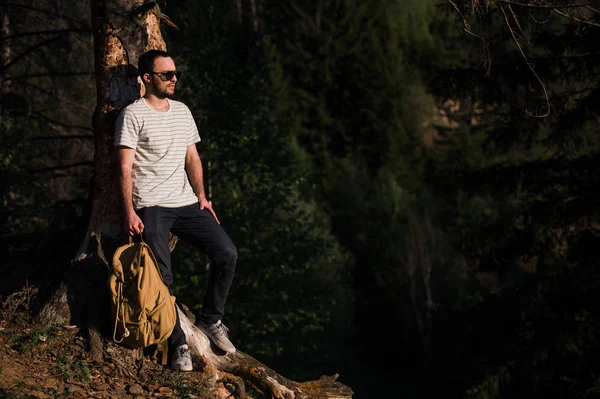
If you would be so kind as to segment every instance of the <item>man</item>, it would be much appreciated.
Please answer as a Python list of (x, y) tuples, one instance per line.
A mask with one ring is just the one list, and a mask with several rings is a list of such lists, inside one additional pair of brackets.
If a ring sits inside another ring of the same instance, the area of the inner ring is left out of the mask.
[[(163, 279), (173, 296), (173, 278), (169, 240), (170, 232), (206, 251), (212, 261), (199, 324), (216, 346), (228, 353), (235, 353), (235, 348), (228, 338), (228, 330), (222, 322), (224, 307), (232, 282), (237, 259), (237, 249), (223, 229), (204, 191), (202, 164), (195, 145), (200, 139), (192, 114), (184, 104), (170, 99), (174, 94), (176, 82), (180, 76), (171, 57), (165, 51), (151, 50), (140, 56), (138, 63), (139, 73), (145, 87), (145, 95), (123, 109), (116, 122), (115, 140), (118, 168), (118, 181), (122, 201), (124, 229), (131, 235), (143, 232), (144, 240), (154, 252), (160, 267)], [(169, 350), (172, 354), (171, 369), (179, 371), (192, 371), (192, 365), (190, 352), (178, 317), (173, 331), (168, 340)]]

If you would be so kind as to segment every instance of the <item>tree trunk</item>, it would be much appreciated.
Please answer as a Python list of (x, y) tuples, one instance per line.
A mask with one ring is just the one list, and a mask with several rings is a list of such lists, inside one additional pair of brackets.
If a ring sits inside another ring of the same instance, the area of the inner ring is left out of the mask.
[[(97, 103), (93, 121), (95, 137), (95, 166), (91, 189), (92, 197), (90, 206), (88, 230), (67, 274), (64, 282), (54, 289), (49, 299), (45, 301), (37, 317), (39, 323), (43, 325), (60, 324), (76, 324), (87, 328), (91, 354), (96, 360), (103, 360), (103, 346), (115, 344), (110, 341), (111, 332), (109, 323), (110, 309), (106, 281), (112, 256), (117, 246), (124, 243), (120, 227), (119, 216), (120, 207), (115, 182), (115, 170), (113, 160), (113, 145), (115, 120), (122, 108), (143, 94), (136, 67), (138, 56), (150, 49), (167, 49), (160, 31), (161, 11), (155, 2), (140, 0), (91, 0), (93, 22), (97, 91)], [(276, 398), (351, 398), (353, 393), (349, 387), (335, 381), (338, 376), (326, 377), (310, 382), (298, 383), (284, 378), (251, 357), (240, 352), (227, 355), (211, 346), (207, 336), (193, 324), (193, 314), (187, 315), (178, 308), (179, 315), (197, 366), (201, 364), (215, 375), (214, 382), (235, 376), (236, 385), (243, 390), (245, 380)]]
[(2, 68), (6, 63), (10, 62), (11, 56), (11, 44), (6, 38), (10, 36), (10, 21), (8, 11), (8, 6), (0, 7), (0, 94), (9, 91), (11, 83), (10, 80), (6, 80), (6, 73)]
[(95, 143), (94, 172), (92, 178), (88, 228), (78, 251), (63, 281), (56, 287), (51, 289), (49, 299), (44, 299), (36, 319), (41, 325), (60, 324), (74, 324), (87, 326), (93, 358), (101, 357), (101, 335), (108, 323), (110, 307), (106, 282), (113, 252), (122, 241), (119, 217), (120, 207), (115, 184), (115, 172), (113, 158), (114, 124), (122, 108), (137, 99), (143, 93), (136, 66), (139, 55), (150, 49), (167, 49), (160, 30), (160, 9), (155, 3), (141, 0), (91, 0), (94, 40), (97, 102), (93, 120)]

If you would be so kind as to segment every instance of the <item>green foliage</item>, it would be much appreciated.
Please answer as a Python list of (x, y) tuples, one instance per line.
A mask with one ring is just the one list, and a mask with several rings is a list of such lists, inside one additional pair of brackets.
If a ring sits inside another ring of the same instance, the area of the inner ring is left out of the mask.
[[(463, 302), (463, 309), (446, 309), (451, 319), (467, 323), (466, 328), (446, 327), (447, 338), (461, 355), (460, 363), (469, 366), (463, 367), (457, 364), (448, 370), (461, 370), (446, 377), (450, 380), (462, 381), (471, 386), (465, 393), (467, 398), (497, 398), (523, 395), (539, 397), (586, 397), (593, 395), (598, 386), (596, 378), (598, 357), (597, 342), (598, 320), (593, 290), (583, 282), (597, 273), (591, 267), (582, 267), (581, 269), (568, 271), (555, 278), (542, 280), (537, 277), (529, 277), (529, 289), (502, 289), (492, 294), (484, 294), (482, 300), (469, 304)], [(571, 288), (572, 284), (580, 288), (575, 293)]]
[(7, 236), (18, 236), (27, 234), (45, 232), (49, 229), (54, 231), (75, 225), (79, 210), (69, 208), (72, 206), (76, 207), (76, 202), (60, 205), (60, 199), (49, 195), (50, 188), (58, 190), (68, 198), (66, 191), (85, 194), (87, 187), (62, 187), (53, 180), (64, 176), (57, 172), (55, 176), (50, 174), (52, 165), (67, 163), (64, 161), (48, 160), (49, 152), (60, 151), (54, 144), (41, 145), (31, 138), (43, 132), (57, 132), (44, 121), (29, 117), (15, 116), (3, 112), (0, 116), (0, 140), (3, 144), (0, 150), (0, 200), (4, 209), (0, 216), (0, 234)]
[[(239, 249), (239, 263), (225, 317), (237, 346), (293, 379), (352, 369), (357, 381), (378, 381), (364, 388), (365, 397), (381, 396), (372, 389), (388, 379), (398, 389), (397, 377), (404, 368), (432, 376), (448, 397), (590, 396), (599, 392), (597, 340), (599, 309), (595, 297), (598, 233), (592, 228), (597, 222), (598, 149), (597, 26), (548, 17), (547, 11), (490, 2), (457, 2), (461, 17), (450, 2), (383, 0), (372, 1), (342, 0), (266, 2), (261, 29), (254, 30), (246, 12), (239, 24), (229, 2), (206, 0), (169, 3), (165, 11), (182, 30), (165, 32), (179, 69), (185, 73), (177, 94), (191, 107), (199, 126), (206, 187), (221, 221)], [(50, 127), (32, 119), (0, 116), (0, 188), (2, 237), (72, 225), (76, 213), (65, 213), (46, 192), (64, 193), (61, 184), (32, 174), (30, 170), (55, 165), (55, 158), (40, 158), (44, 153), (57, 152), (58, 145), (41, 146), (27, 140)], [(173, 254), (178, 298), (199, 311), (209, 267), (207, 258), (182, 241)], [(41, 241), (38, 236), (2, 243), (13, 254), (28, 254), (9, 264), (16, 275), (35, 263)], [(388, 366), (367, 356), (379, 352), (381, 342), (391, 342), (385, 356), (402, 360)], [(64, 376), (87, 375), (61, 356), (56, 370)], [(14, 343), (23, 352), (36, 345), (37, 334)], [(173, 382), (180, 397), (194, 394), (182, 378)], [(529, 118), (527, 111), (540, 114), (546, 111), (544, 88), (550, 98), (549, 118)], [(526, 56), (525, 62), (506, 25), (503, 8)], [(54, 69), (68, 67), (69, 59), (61, 56)], [(463, 15), (477, 37), (464, 33)], [(373, 324), (378, 328), (378, 342), (370, 341)], [(46, 246), (61, 252), (56, 240)], [(67, 186), (71, 194), (87, 189)], [(533, 258), (531, 271), (522, 264)], [(366, 368), (378, 376), (363, 376)], [(379, 378), (387, 369), (392, 378)]]
[(24, 354), (29, 352), (37, 346), (41, 342), (45, 342), (55, 336), (56, 327), (49, 328), (44, 328), (36, 329), (31, 331), (27, 334), (22, 336), (18, 336), (17, 334), (13, 333), (10, 334), (10, 338), (12, 342), (11, 347), (16, 350), (20, 353)]
[[(431, 69), (431, 91), (442, 100), (451, 99), (460, 110), (449, 113), (450, 118), (464, 118), (461, 128), (449, 133), (456, 136), (482, 134), (486, 137), (481, 149), (462, 152), (470, 158), (482, 151), (487, 152), (487, 159), (517, 164), (546, 159), (551, 156), (577, 157), (587, 153), (593, 148), (598, 149), (597, 135), (585, 127), (597, 112), (590, 104), (597, 98), (594, 80), (598, 66), (588, 61), (586, 55), (598, 45), (592, 38), (597, 34), (590, 24), (570, 24), (566, 18), (546, 18), (544, 9), (497, 6), (493, 2), (489, 9), (479, 5), (463, 10), (468, 19), (469, 27), (480, 40), (471, 35), (458, 34), (459, 30), (450, 28), (461, 24), (462, 20), (450, 4), (440, 8), (432, 27), (438, 40), (439, 50), (444, 56)], [(510, 32), (510, 27), (515, 32), (523, 53), (517, 47)], [(532, 118), (527, 115), (541, 115), (549, 110), (548, 118)], [(503, 8), (510, 16), (508, 26), (502, 12)], [(476, 116), (477, 123), (469, 123), (470, 116)], [(570, 9), (567, 13), (578, 13), (579, 9)], [(547, 91), (550, 109), (543, 93)], [(455, 157), (453, 161), (462, 161)]]
[[(0, 214), (0, 250), (3, 254), (3, 262), (0, 272), (4, 284), (2, 288), (5, 295), (17, 291), (25, 285), (36, 288), (41, 280), (47, 284), (49, 275), (59, 276), (59, 268), (68, 266), (72, 253), (73, 235), (81, 209), (78, 202), (69, 200), (74, 193), (86, 192), (87, 186), (78, 187), (62, 184), (59, 180), (64, 177), (73, 176), (50, 171), (54, 165), (68, 162), (66, 154), (57, 155), (57, 146), (50, 144), (43, 145), (31, 138), (56, 131), (44, 121), (29, 117), (18, 116), (1, 113), (0, 118), (0, 204), (2, 210)], [(28, 311), (32, 295), (30, 291), (27, 295), (27, 301), (13, 309), (1, 309), (2, 316), (11, 317), (16, 309)], [(58, 162), (54, 159), (49, 161), (50, 155), (61, 158)], [(57, 196), (53, 194), (53, 190), (60, 191), (61, 195)]]
[(170, 373), (166, 379), (165, 377), (165, 382), (172, 386), (174, 393), (178, 399), (206, 398), (213, 398), (212, 394), (208, 393), (210, 392), (208, 381), (203, 380), (197, 381), (199, 380), (190, 381), (189, 378), (185, 378), (183, 374), (178, 372), (179, 373)]
[(55, 367), (56, 371), (63, 380), (66, 381), (71, 378), (75, 379), (77, 381), (85, 383), (91, 383), (91, 371), (87, 364), (79, 362), (73, 362), (72, 357), (62, 353), (57, 356), (56, 361), (56, 365)]
[[(394, 1), (370, 3), (347, 1), (314, 3), (298, 1), (280, 6), (278, 17), (284, 20), (285, 32), (273, 38), (274, 47), (269, 48), (271, 86), (276, 105), (275, 112), (293, 134), (296, 155), (310, 179), (304, 191), (318, 199), (317, 204), (330, 215), (333, 229), (341, 244), (355, 256), (356, 264), (353, 273), (357, 313), (357, 327), (368, 331), (358, 339), (370, 340), (372, 323), (401, 326), (397, 328), (378, 329), (379, 342), (394, 342), (386, 348), (388, 355), (406, 359), (396, 369), (430, 366), (432, 343), (438, 340), (436, 323), (443, 307), (461, 301), (468, 282), (461, 274), (466, 259), (454, 249), (455, 242), (447, 238), (443, 227), (448, 205), (428, 192), (425, 176), (427, 155), (423, 146), (425, 127), (435, 114), (435, 104), (424, 83), (427, 64), (440, 58), (430, 29), (434, 6), (429, 2), (407, 3)], [(378, 350), (376, 342), (355, 351), (367, 362), (369, 349)], [(475, 148), (483, 142), (483, 135), (474, 140), (465, 135), (463, 143)], [(427, 326), (429, 319), (434, 319), (433, 334)]]
[(57, 373), (61, 376), (62, 379), (66, 381), (70, 376), (70, 372), (69, 367), (71, 363), (71, 359), (66, 355), (64, 354), (60, 354), (56, 359), (56, 369)]
[(29, 172), (29, 167), (31, 146), (26, 137), (27, 128), (32, 125), (26, 118), (13, 116), (3, 112), (0, 116), (0, 140), (3, 144), (0, 150), (0, 198), (4, 210), (0, 217), (2, 229), (1, 234), (11, 233), (21, 228), (27, 228), (27, 224), (23, 222), (23, 212), (14, 212), (25, 205), (31, 205), (35, 193), (34, 189), (35, 185), (24, 183), (32, 181)]
[[(476, 5), (474, 14), (463, 8), (471, 30), (485, 40), (478, 40), (453, 28), (463, 23), (451, 5), (438, 8), (432, 28), (440, 53), (439, 61), (423, 72), (442, 112), (431, 122), (436, 131), (426, 171), (427, 186), (442, 205), (440, 216), (443, 228), (453, 247), (459, 249), (471, 273), (468, 280), (469, 294), (454, 302), (442, 302), (437, 326), (449, 336), (438, 337), (439, 354), (445, 358), (462, 357), (462, 362), (446, 362), (439, 370), (461, 370), (447, 378), (464, 381), (467, 397), (480, 398), (521, 396), (552, 397), (574, 397), (593, 393), (597, 371), (593, 363), (596, 357), (594, 333), (597, 329), (598, 308), (595, 300), (574, 299), (571, 292), (585, 298), (580, 285), (586, 275), (592, 279), (597, 238), (584, 229), (574, 232), (575, 221), (596, 220), (594, 183), (598, 152), (596, 110), (589, 104), (597, 99), (596, 78), (597, 66), (589, 63), (585, 55), (598, 47), (590, 26), (566, 23), (567, 19), (543, 18), (545, 24), (536, 23), (545, 11), (525, 8), (504, 8), (529, 62), (524, 60), (513, 41), (499, 6), (494, 4), (486, 11)], [(541, 114), (546, 111), (543, 89), (548, 91), (551, 112), (548, 118), (531, 118), (526, 111)], [(524, 270), (524, 261), (533, 259), (533, 270)], [(462, 328), (453, 328), (444, 320), (450, 320)], [(541, 81), (537, 81), (530, 64)]]
[[(184, 25), (185, 33), (173, 39), (181, 57), (176, 60), (187, 76), (181, 97), (191, 108), (196, 117), (202, 139), (199, 148), (205, 167), (205, 184), (220, 221), (237, 246), (239, 256), (236, 274), (226, 310), (226, 320), (237, 346), (294, 378), (313, 377), (316, 369), (326, 370), (343, 364), (352, 320), (352, 304), (349, 289), (348, 269), (351, 263), (349, 258), (330, 234), (327, 218), (304, 192), (308, 178), (295, 163), (293, 145), (288, 134), (271, 112), (274, 105), (267, 83), (267, 70), (262, 52), (239, 41), (243, 37), (234, 24), (223, 23), (231, 13), (220, 2), (206, 1), (189, 9), (195, 14), (194, 25)], [(191, 302), (196, 310), (200, 309), (209, 264), (182, 242), (174, 252), (174, 262), (177, 268), (178, 296), (184, 302)]]
[(497, 399), (503, 397), (501, 394), (503, 385), (504, 385), (510, 381), (510, 375), (508, 369), (505, 367), (501, 367), (496, 373), (486, 376), (480, 384), (467, 390), (466, 394), (466, 398), (473, 399)]
[(406, 173), (410, 165), (412, 172), (405, 175), (414, 179), (420, 153), (416, 144), (420, 141), (417, 126), (422, 115), (415, 112), (425, 96), (418, 72), (410, 64), (432, 53), (432, 40), (427, 27), (432, 5), (428, 2), (414, 2), (408, 7), (401, 1), (381, 1), (374, 4), (348, 0), (340, 2), (326, 1), (318, 3), (297, 1), (277, 6), (277, 17), (286, 27), (282, 35), (274, 35), (274, 46), (268, 54), (271, 58), (271, 80), (277, 106), (276, 110), (281, 119), (287, 121), (292, 133), (309, 153), (318, 167), (318, 177), (326, 176), (337, 167), (336, 159), (346, 157), (364, 163), (371, 172), (389, 162), (394, 163), (396, 173)]

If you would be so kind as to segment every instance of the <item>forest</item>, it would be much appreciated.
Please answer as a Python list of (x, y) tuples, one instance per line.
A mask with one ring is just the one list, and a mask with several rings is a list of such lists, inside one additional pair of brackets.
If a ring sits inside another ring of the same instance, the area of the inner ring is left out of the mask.
[[(174, 98), (190, 107), (202, 140), (197, 146), (203, 162), (207, 195), (240, 254), (224, 320), (237, 347), (287, 378), (302, 382), (333, 374), (359, 398), (600, 398), (600, 297), (595, 296), (600, 283), (596, 250), (600, 248), (600, 198), (594, 188), (600, 181), (600, 106), (600, 0), (229, 0), (0, 0), (0, 342), (10, 342), (9, 329), (31, 326), (53, 290), (66, 278), (89, 274), (75, 259), (88, 243), (97, 181), (108, 161), (98, 150), (101, 140), (97, 105), (100, 76), (94, 19), (104, 9), (128, 3), (123, 19), (135, 9), (160, 8), (160, 31), (181, 75)], [(181, 239), (172, 253), (177, 299), (193, 312), (200, 310), (210, 262), (202, 252)], [(7, 365), (0, 357), (0, 398), (30, 398), (1, 380)], [(104, 290), (106, 269), (94, 277), (100, 290)]]

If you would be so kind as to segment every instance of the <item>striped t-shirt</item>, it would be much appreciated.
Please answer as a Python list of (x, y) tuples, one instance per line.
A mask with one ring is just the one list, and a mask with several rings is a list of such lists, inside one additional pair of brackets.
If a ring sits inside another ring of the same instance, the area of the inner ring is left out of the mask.
[(135, 155), (132, 172), (132, 189), (133, 205), (136, 210), (141, 208), (153, 206), (171, 207), (178, 207), (193, 204), (198, 200), (189, 182), (185, 167), (185, 162), (187, 147), (201, 141), (192, 115), (187, 106), (179, 101), (169, 100), (169, 109), (164, 112), (157, 111), (150, 107), (142, 97), (123, 109), (116, 122), (114, 147), (123, 146), (135, 149)]

